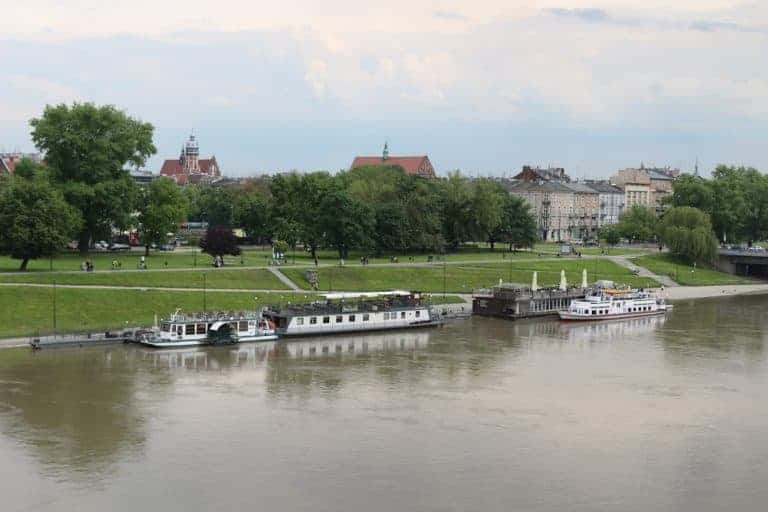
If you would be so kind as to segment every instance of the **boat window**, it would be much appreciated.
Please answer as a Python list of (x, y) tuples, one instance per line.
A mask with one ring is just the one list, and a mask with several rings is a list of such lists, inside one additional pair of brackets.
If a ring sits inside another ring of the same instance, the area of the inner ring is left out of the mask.
[(199, 334), (205, 334), (206, 330), (206, 324), (202, 323), (200, 324), (196, 324), (196, 333)]
[(248, 322), (246, 321), (240, 321), (239, 323), (238, 330), (241, 331), (247, 331), (248, 329)]
[(310, 317), (310, 324), (316, 324), (317, 322), (317, 317)]
[(343, 321), (343, 316), (339, 315), (340, 316), (336, 316), (336, 323), (342, 323)]
[(193, 324), (186, 324), (185, 329), (185, 334), (187, 335), (191, 335), (195, 334), (195, 325)]
[(367, 314), (363, 314), (363, 321), (369, 321), (369, 314), (365, 313)]
[(401, 318), (405, 318), (406, 316), (406, 312), (401, 312)]
[(330, 317), (326, 316), (324, 317), (323, 318), (323, 324), (327, 324), (330, 323)]
[(418, 318), (420, 317), (420, 312), (422, 311), (418, 310), (415, 313), (415, 317)]
[(183, 334), (184, 330), (183, 325), (175, 325), (176, 329), (177, 335), (181, 336)]
[(351, 322), (355, 322), (356, 316), (354, 315), (349, 315), (348, 319), (350, 323)]
[(388, 312), (384, 312), (383, 315), (383, 320), (388, 320), (389, 318), (389, 314)]
[(591, 314), (594, 315), (596, 314), (596, 310), (593, 310), (592, 309)]
[(303, 325), (304, 323), (304, 318), (302, 317), (297, 317), (296, 320), (296, 324), (299, 325)]
[(161, 331), (164, 332), (169, 332), (170, 328), (170, 325), (167, 323), (162, 323), (161, 326)]

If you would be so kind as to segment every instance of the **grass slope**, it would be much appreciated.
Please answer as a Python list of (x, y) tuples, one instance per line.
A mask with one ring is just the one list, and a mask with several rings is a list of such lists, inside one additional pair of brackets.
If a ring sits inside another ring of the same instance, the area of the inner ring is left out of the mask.
[(668, 254), (654, 254), (631, 259), (634, 264), (646, 268), (655, 274), (668, 276), (680, 285), (696, 286), (711, 285), (744, 284), (754, 283), (754, 281), (738, 276), (699, 266), (694, 271), (691, 265), (680, 261)]
[[(553, 286), (559, 284), (561, 269), (566, 271), (568, 283), (580, 283), (583, 269), (587, 269), (590, 283), (598, 279), (606, 279), (635, 286), (651, 286), (657, 284), (652, 280), (634, 277), (629, 270), (610, 261), (599, 259), (578, 260), (562, 260), (534, 262), (512, 262), (505, 264), (449, 264), (445, 266), (445, 289), (449, 292), (470, 293), (473, 289), (492, 286), (502, 280), (506, 282), (531, 283), (533, 270), (538, 272), (538, 282), (540, 286)], [(428, 266), (410, 267), (406, 266), (369, 267), (319, 268), (320, 290), (343, 290), (347, 291), (409, 289), (438, 293), (443, 291), (443, 265), (436, 264)], [(284, 267), (283, 272), (300, 286), (309, 287), (304, 275), (305, 269)]]
[[(151, 290), (113, 290), (56, 288), (56, 302), (57, 332), (96, 332), (109, 329), (120, 329), (126, 326), (151, 325), (156, 314), (161, 318), (179, 308), (188, 311), (201, 311), (203, 307), (203, 292), (174, 292)], [(0, 294), (0, 337), (25, 336), (39, 333), (44, 334), (53, 332), (53, 288), (40, 288), (1, 286)], [(313, 294), (286, 293), (207, 292), (206, 297), (207, 310), (244, 310), (258, 308), (268, 304), (280, 304), (310, 301), (314, 299)], [(459, 296), (435, 296), (431, 299), (434, 304), (463, 302)]]
[(251, 289), (263, 289), (278, 290), (287, 289), (286, 285), (269, 271), (261, 269), (239, 269), (226, 267), (221, 269), (214, 269), (183, 271), (154, 271), (130, 272), (121, 271), (89, 273), (84, 272), (74, 273), (37, 273), (0, 275), (0, 282), (50, 284), (55, 280), (57, 284), (153, 287), (202, 288), (204, 283), (208, 288)]

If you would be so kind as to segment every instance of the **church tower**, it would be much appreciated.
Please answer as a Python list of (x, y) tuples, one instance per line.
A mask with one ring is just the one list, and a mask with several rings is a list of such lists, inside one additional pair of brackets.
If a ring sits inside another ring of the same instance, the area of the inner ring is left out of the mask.
[(190, 135), (189, 139), (185, 144), (183, 151), (182, 163), (185, 174), (200, 174), (199, 155), (199, 146), (194, 135)]

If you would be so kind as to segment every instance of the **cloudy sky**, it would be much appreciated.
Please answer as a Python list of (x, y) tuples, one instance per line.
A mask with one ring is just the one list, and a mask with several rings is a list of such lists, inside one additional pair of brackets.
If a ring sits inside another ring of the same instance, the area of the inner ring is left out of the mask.
[(154, 125), (159, 153), (148, 166), (156, 170), (163, 158), (174, 158), (191, 129), (199, 137), (203, 156), (214, 152), (226, 175), (244, 175), (274, 170), (347, 168), (354, 154), (378, 154), (387, 139), (393, 154), (429, 154), (439, 173), (458, 168), (472, 174), (508, 174), (525, 163), (565, 166), (575, 177), (605, 177), (617, 168), (641, 163), (691, 168), (697, 156), (705, 172), (720, 162), (768, 167), (768, 3), (764, 0), (470, 0), (459, 1), (387, 0), (284, 0), (280, 2), (237, 0), (136, 0), (122, 3), (86, 0), (0, 0), (0, 64), (0, 149), (30, 149), (28, 120), (39, 114), (47, 103), (86, 101), (114, 104)]

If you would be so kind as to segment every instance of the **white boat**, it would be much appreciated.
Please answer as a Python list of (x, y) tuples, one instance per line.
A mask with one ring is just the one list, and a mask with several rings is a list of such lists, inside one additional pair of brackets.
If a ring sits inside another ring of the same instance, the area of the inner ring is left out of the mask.
[(281, 336), (300, 336), (423, 327), (435, 326), (443, 322), (430, 305), (424, 302), (419, 292), (393, 291), (391, 292), (355, 293), (333, 293), (324, 295), (324, 300), (307, 304), (268, 308), (264, 312), (264, 317), (274, 323), (276, 332)]
[(571, 321), (591, 321), (630, 318), (661, 315), (672, 309), (672, 305), (666, 304), (665, 298), (659, 297), (648, 291), (627, 289), (599, 289), (595, 293), (587, 295), (584, 299), (577, 299), (572, 301), (567, 310), (558, 312), (560, 319)]
[(272, 323), (256, 312), (227, 312), (183, 314), (178, 309), (173, 315), (161, 321), (159, 328), (143, 335), (138, 339), (139, 343), (156, 348), (171, 348), (207, 345), (228, 344), (275, 340), (278, 336)]

